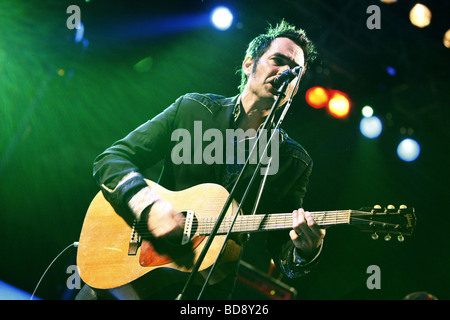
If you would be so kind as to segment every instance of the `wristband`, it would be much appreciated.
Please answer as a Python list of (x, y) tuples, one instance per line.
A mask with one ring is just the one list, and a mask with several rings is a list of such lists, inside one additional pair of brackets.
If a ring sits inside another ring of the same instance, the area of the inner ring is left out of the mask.
[(153, 190), (149, 186), (143, 188), (132, 197), (128, 203), (129, 207), (134, 214), (137, 220), (140, 221), (141, 219), (141, 215), (145, 208), (149, 208), (156, 202), (160, 199), (159, 195)]
[(304, 266), (313, 262), (320, 256), (322, 249), (323, 245), (323, 241), (322, 241), (319, 247), (319, 249), (315, 256), (311, 259), (305, 259), (298, 254), (297, 249), (298, 248), (294, 247), (293, 252), (293, 262), (298, 265), (300, 266)]

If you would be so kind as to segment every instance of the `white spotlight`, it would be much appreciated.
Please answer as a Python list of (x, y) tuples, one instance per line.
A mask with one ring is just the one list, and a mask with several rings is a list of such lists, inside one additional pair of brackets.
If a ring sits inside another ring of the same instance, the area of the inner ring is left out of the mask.
[(381, 134), (382, 130), (382, 124), (379, 118), (375, 116), (372, 116), (368, 117), (363, 117), (360, 123), (360, 130), (363, 135), (368, 138), (372, 139), (376, 138)]
[(406, 138), (400, 142), (397, 149), (397, 153), (401, 160), (409, 162), (413, 161), (417, 159), (420, 153), (420, 146), (417, 141), (414, 140), (409, 138)]
[(233, 21), (233, 15), (229, 9), (225, 7), (221, 6), (214, 9), (211, 14), (211, 21), (215, 28), (219, 29), (220, 30), (227, 30), (231, 25)]

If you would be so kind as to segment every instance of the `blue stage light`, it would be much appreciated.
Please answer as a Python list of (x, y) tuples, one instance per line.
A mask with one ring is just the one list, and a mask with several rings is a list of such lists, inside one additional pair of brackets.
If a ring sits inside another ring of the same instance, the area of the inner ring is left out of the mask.
[[(24, 291), (11, 285), (0, 280), (0, 300), (30, 300), (31, 296), (31, 294)], [(40, 298), (34, 297), (34, 300), (40, 300)]]
[(233, 19), (233, 15), (229, 9), (225, 7), (221, 6), (214, 9), (211, 14), (211, 21), (214, 27), (220, 30), (226, 30), (232, 25)]
[(397, 153), (400, 159), (404, 161), (410, 162), (416, 160), (418, 157), (420, 153), (420, 146), (418, 142), (410, 138), (406, 138), (400, 142), (397, 149)]
[(390, 66), (389, 66), (386, 68), (386, 72), (391, 76), (395, 76), (397, 73), (396, 69), (394, 67)]
[(84, 34), (85, 30), (84, 25), (82, 22), (80, 22), (76, 29), (75, 39), (74, 39), (76, 43), (80, 43), (83, 39), (84, 38)]

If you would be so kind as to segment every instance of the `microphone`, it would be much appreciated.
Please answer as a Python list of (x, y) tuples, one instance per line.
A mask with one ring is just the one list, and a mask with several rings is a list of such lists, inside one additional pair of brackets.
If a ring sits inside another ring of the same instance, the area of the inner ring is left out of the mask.
[(302, 68), (299, 66), (295, 67), (295, 68), (287, 70), (282, 73), (277, 77), (273, 80), (273, 85), (278, 88), (279, 87), (286, 81), (290, 81), (292, 80), (301, 73)]

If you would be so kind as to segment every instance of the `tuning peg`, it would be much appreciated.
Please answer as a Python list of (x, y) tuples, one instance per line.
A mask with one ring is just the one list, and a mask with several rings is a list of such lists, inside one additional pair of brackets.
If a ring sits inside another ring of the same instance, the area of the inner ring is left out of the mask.
[(378, 235), (375, 231), (371, 236), (371, 237), (373, 240), (377, 240), (379, 236)]
[(399, 209), (403, 210), (408, 208), (407, 207), (406, 205), (405, 205), (400, 205)]
[(387, 208), (389, 210), (395, 210), (395, 206), (393, 205), (388, 205)]
[(391, 239), (391, 235), (389, 234), (387, 234), (384, 238), (385, 241), (390, 241)]
[(403, 242), (404, 240), (404, 236), (401, 234), (399, 234), (397, 238), (397, 239), (399, 242)]
[(379, 210), (381, 209), (381, 206), (380, 205), (376, 205), (375, 204), (374, 209)]

